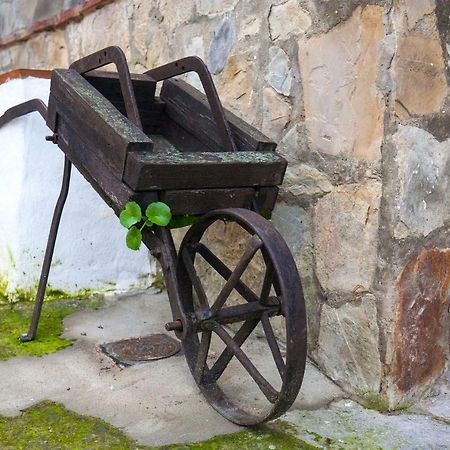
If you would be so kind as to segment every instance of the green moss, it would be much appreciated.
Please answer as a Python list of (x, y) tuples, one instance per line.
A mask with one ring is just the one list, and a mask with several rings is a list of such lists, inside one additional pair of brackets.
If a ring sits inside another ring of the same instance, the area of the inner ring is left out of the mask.
[(0, 276), (0, 304), (8, 301), (7, 292), (8, 283), (5, 277), (1, 275)]
[(118, 429), (97, 418), (79, 415), (56, 403), (46, 401), (33, 406), (25, 410), (20, 416), (9, 418), (0, 416), (0, 442), (2, 450), (39, 448), (63, 450), (68, 449), (99, 449), (142, 450), (146, 449), (161, 450), (187, 450), (191, 449), (206, 450), (253, 450), (264, 449), (289, 450), (302, 449), (309, 450), (318, 448), (302, 441), (295, 437), (292, 425), (279, 421), (266, 426), (246, 430), (238, 433), (220, 436), (204, 441), (199, 442), (153, 447), (144, 446), (131, 439)]
[(206, 450), (256, 450), (263, 449), (290, 450), (301, 449), (310, 450), (320, 448), (298, 439), (295, 435), (295, 427), (287, 422), (278, 421), (269, 425), (257, 427), (233, 434), (217, 436), (209, 440), (199, 442), (173, 445), (161, 447), (161, 449), (174, 450), (187, 450), (191, 449)]
[(159, 292), (163, 291), (165, 288), (165, 282), (164, 277), (162, 271), (158, 271), (153, 275), (152, 280), (151, 287), (155, 289)]
[(94, 297), (89, 299), (66, 299), (58, 301), (49, 302), (44, 305), (42, 312), (36, 340), (25, 343), (20, 342), (19, 336), (28, 330), (31, 319), (33, 308), (33, 304), (29, 303), (19, 303), (0, 305), (0, 360), (3, 360), (18, 356), (31, 355), (39, 356), (45, 354), (51, 353), (71, 345), (73, 341), (60, 338), (59, 336), (63, 331), (63, 319), (68, 315), (85, 308), (97, 308), (101, 306), (103, 300)]
[(138, 444), (118, 429), (97, 418), (82, 416), (67, 410), (61, 405), (50, 402), (43, 402), (28, 409), (22, 415), (10, 418), (0, 417), (0, 443), (3, 450), (41, 449), (76, 450), (116, 449), (120, 450), (137, 449), (145, 449), (149, 448)]
[(392, 410), (389, 405), (389, 402), (387, 398), (381, 394), (377, 392), (370, 391), (362, 394), (361, 397), (361, 404), (368, 409), (375, 410), (381, 412), (388, 412)]

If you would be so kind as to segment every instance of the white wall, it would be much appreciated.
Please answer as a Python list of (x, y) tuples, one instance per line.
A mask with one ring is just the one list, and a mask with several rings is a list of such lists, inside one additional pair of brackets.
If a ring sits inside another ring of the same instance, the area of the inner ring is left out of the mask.
[[(9, 123), (0, 129), (0, 281), (7, 281), (10, 294), (17, 289), (28, 290), (36, 287), (39, 276), (54, 207), (60, 189), (63, 165), (63, 152), (55, 145), (44, 140), (50, 132), (39, 113), (32, 113)], [(155, 262), (144, 247), (138, 253), (127, 249), (125, 243), (125, 229), (121, 227), (116, 216), (74, 167), (69, 194), (61, 221), (49, 282), (52, 288), (75, 293), (89, 288), (96, 291), (141, 289), (149, 286), (149, 275), (155, 271)], [(0, 115), (10, 107), (32, 98), (40, 98), (47, 104), (50, 80), (30, 78), (12, 80), (0, 85)]]

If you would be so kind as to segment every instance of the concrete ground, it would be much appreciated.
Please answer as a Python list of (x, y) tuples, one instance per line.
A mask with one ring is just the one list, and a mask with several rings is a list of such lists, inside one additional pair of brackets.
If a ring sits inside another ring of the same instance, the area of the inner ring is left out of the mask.
[[(22, 357), (0, 362), (0, 415), (9, 416), (18, 415), (24, 409), (43, 400), (50, 400), (62, 403), (69, 409), (79, 413), (98, 417), (123, 430), (140, 443), (154, 445), (205, 440), (213, 436), (240, 431), (242, 429), (224, 419), (210, 407), (199, 392), (181, 354), (170, 358), (122, 368), (98, 350), (97, 344), (164, 331), (164, 323), (170, 320), (170, 310), (166, 293), (151, 295), (146, 293), (130, 296), (110, 296), (104, 309), (93, 311), (81, 311), (66, 318), (63, 337), (76, 339), (74, 346), (43, 357)], [(450, 448), (450, 379), (444, 379), (430, 398), (423, 401), (411, 411), (388, 415), (365, 409), (347, 398), (343, 392), (309, 362), (301, 392), (293, 407), (282, 419), (292, 424), (299, 438), (316, 446), (327, 448), (350, 448), (358, 441), (357, 448)], [(246, 383), (238, 382), (231, 390), (245, 401), (258, 401), (258, 389), (254, 390), (251, 382)], [(254, 355), (262, 354), (261, 343), (257, 339), (249, 344)]]

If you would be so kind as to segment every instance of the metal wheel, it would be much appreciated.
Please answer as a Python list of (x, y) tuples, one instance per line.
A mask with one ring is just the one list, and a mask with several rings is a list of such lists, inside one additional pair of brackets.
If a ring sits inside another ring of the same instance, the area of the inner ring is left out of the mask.
[[(302, 289), (296, 266), (286, 243), (270, 222), (253, 212), (245, 209), (224, 209), (208, 213), (188, 231), (180, 247), (177, 266), (177, 275), (182, 305), (188, 322), (183, 324), (183, 347), (188, 365), (198, 386), (208, 401), (218, 412), (231, 421), (241, 425), (250, 426), (278, 417), (290, 407), (296, 398), (302, 383), (306, 358), (306, 319)], [(204, 241), (212, 225), (221, 221), (232, 222), (232, 226), (238, 228), (242, 250), (235, 264), (230, 265), (226, 247), (212, 251)], [(211, 293), (210, 285), (205, 281), (207, 273), (213, 273), (223, 281), (217, 293)]]

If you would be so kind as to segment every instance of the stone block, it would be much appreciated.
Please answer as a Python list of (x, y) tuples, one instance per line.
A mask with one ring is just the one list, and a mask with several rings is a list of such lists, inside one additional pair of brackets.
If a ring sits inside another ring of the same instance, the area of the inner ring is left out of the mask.
[(304, 34), (310, 27), (312, 22), (309, 13), (300, 7), (298, 0), (288, 0), (288, 1), (279, 5), (272, 5), (269, 14), (269, 24), (270, 38), (273, 40), (284, 40), (288, 38), (292, 35)]
[(262, 132), (266, 134), (270, 138), (276, 141), (278, 141), (283, 131), (290, 120), (292, 111), (292, 106), (271, 88), (265, 88), (263, 91), (263, 113)]
[(256, 76), (254, 68), (254, 62), (251, 54), (243, 54), (241, 53), (230, 56), (218, 82), (216, 84), (222, 103), (245, 119), (248, 115), (248, 121), (255, 120), (255, 107), (257, 99), (255, 93), (255, 80)]
[(395, 73), (395, 111), (400, 118), (405, 119), (413, 115), (426, 115), (440, 111), (448, 94), (448, 87), (445, 75), (445, 63), (439, 37), (408, 36), (399, 38), (397, 50), (393, 65)]
[(397, 286), (398, 298), (394, 326), (394, 343), (393, 380), (396, 388), (391, 393), (391, 400), (394, 406), (404, 406), (412, 396), (418, 396), (428, 389), (437, 378), (441, 375), (446, 364), (446, 359), (449, 355), (450, 321), (448, 310), (450, 303), (450, 249), (431, 248), (425, 248), (411, 258), (404, 268), (398, 280)]
[(395, 227), (394, 233), (397, 238), (404, 238), (411, 235), (427, 236), (432, 231), (444, 225), (445, 221), (450, 219), (450, 204), (447, 200), (450, 189), (450, 140), (439, 142), (429, 133), (419, 128), (411, 126), (399, 126), (397, 133), (392, 137), (396, 147), (396, 158), (398, 174), (398, 192), (396, 208), (398, 212), (398, 222)]
[(373, 295), (369, 294), (364, 296), (359, 304), (345, 304), (339, 308), (333, 308), (327, 305), (323, 305), (320, 321), (319, 347), (315, 354), (315, 358), (331, 379), (346, 390), (363, 396), (378, 393), (380, 388), (382, 369), (378, 344), (379, 334), (377, 319), (376, 299)]
[(307, 202), (325, 195), (333, 190), (333, 186), (326, 176), (326, 175), (315, 168), (301, 163), (300, 165), (287, 168), (283, 186), (283, 189), (295, 197), (303, 202)]
[(377, 6), (369, 5), (363, 8), (357, 8), (351, 18), (335, 27), (329, 32), (300, 42), (299, 60), (304, 96), (306, 123), (311, 140), (313, 150), (333, 155), (343, 155), (372, 162), (380, 160), (380, 148), (383, 136), (384, 104), (383, 96), (378, 90), (376, 84), (380, 54), (380, 45), (384, 36), (383, 9)]
[(292, 78), (289, 59), (286, 53), (281, 48), (273, 46), (269, 50), (269, 59), (270, 59), (266, 78), (271, 87), (284, 96), (289, 96), (291, 90)]
[(213, 74), (216, 74), (222, 71), (227, 61), (230, 52), (233, 47), (236, 35), (236, 31), (234, 21), (227, 16), (225, 16), (218, 24), (214, 32), (214, 36), (210, 46), (208, 57), (208, 67)]
[(314, 237), (316, 257), (316, 268), (317, 276), (323, 289), (328, 292), (333, 291), (339, 291), (347, 294), (370, 291), (377, 264), (378, 229), (381, 192), (381, 182), (370, 180), (365, 183), (339, 187), (332, 192), (319, 199), (314, 210)]
[(234, 9), (239, 0), (196, 0), (196, 5), (198, 14), (203, 15), (216, 15), (225, 13), (230, 11)]

